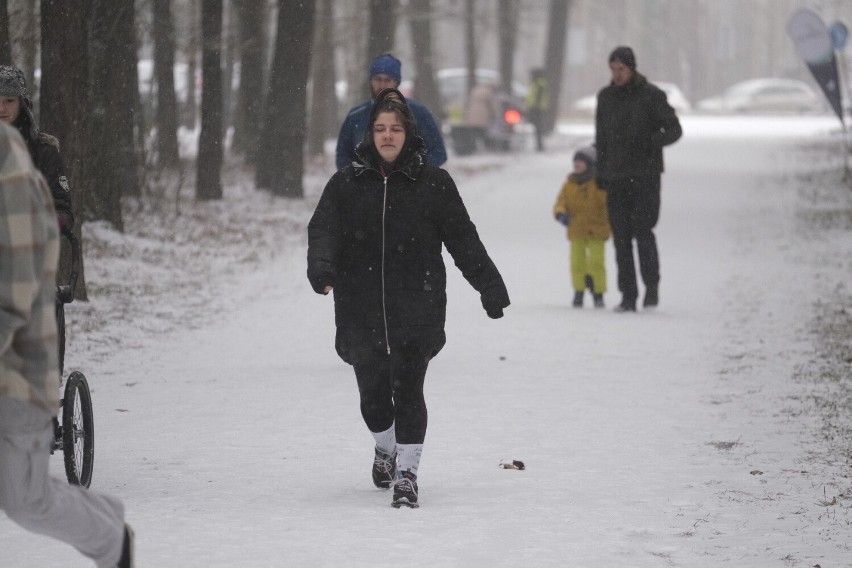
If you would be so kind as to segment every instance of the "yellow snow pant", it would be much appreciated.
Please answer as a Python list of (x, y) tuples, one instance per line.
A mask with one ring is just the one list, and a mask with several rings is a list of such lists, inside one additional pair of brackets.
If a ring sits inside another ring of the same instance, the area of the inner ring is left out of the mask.
[(604, 252), (605, 241), (597, 239), (576, 239), (571, 241), (570, 264), (573, 286), (575, 291), (583, 291), (586, 287), (586, 274), (592, 277), (594, 289), (594, 293), (606, 293), (606, 273)]

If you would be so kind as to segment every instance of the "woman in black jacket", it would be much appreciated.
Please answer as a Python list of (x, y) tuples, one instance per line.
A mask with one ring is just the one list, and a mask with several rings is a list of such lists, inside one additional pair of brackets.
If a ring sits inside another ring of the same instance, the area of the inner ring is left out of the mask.
[(32, 106), (23, 72), (15, 66), (0, 65), (0, 120), (16, 127), (24, 139), (30, 152), (31, 157), (36, 167), (46, 179), (50, 188), (57, 214), (58, 223), (62, 231), (70, 231), (73, 227), (73, 219), (69, 184), (64, 171), (64, 167), (59, 151), (59, 142), (55, 137), (39, 131), (32, 112)]
[(365, 138), (356, 151), (357, 161), (331, 176), (309, 224), (308, 277), (314, 290), (322, 295), (334, 290), (337, 348), (339, 356), (354, 367), (360, 395), (361, 413), (376, 442), (372, 477), (378, 488), (394, 487), (392, 506), (418, 507), (416, 476), (428, 422), (423, 387), (427, 365), (445, 344), (446, 275), (441, 246), (445, 246), (464, 276), (480, 294), (483, 307), (490, 318), (500, 318), (510, 301), (503, 280), (482, 244), (453, 181), (445, 170), (424, 164), (422, 140), (417, 136), (414, 118), (403, 96), (395, 89), (385, 89), (375, 100)]

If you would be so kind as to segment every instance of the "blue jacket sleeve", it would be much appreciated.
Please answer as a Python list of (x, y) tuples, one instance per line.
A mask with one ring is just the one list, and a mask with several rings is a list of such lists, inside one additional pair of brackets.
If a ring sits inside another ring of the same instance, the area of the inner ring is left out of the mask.
[(447, 161), (447, 154), (443, 139), (439, 128), (431, 112), (424, 106), (416, 102), (409, 99), (408, 103), (415, 117), (418, 134), (424, 141), (427, 151), (425, 158), (426, 164), (436, 166), (441, 166)]
[(366, 129), (366, 124), (371, 106), (371, 102), (367, 101), (351, 109), (348, 114), (341, 127), (336, 148), (336, 166), (338, 170), (341, 170), (351, 163), (355, 158), (355, 150), (357, 146), (363, 139)]
[(351, 112), (343, 122), (339, 134), (336, 149), (336, 166), (339, 171), (351, 162), (354, 155), (355, 148), (352, 142), (353, 121), (351, 119)]

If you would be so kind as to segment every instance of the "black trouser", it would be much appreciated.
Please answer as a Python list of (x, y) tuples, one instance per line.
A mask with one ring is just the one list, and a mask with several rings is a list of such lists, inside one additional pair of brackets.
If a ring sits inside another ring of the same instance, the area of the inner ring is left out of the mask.
[(533, 108), (529, 110), (529, 118), (534, 127), (536, 143), (536, 150), (541, 153), (544, 149), (543, 142), (545, 114), (543, 110)]
[(423, 390), (425, 375), (432, 352), (426, 354), (419, 348), (406, 345), (393, 350), (390, 355), (381, 351), (375, 351), (371, 357), (354, 365), (360, 396), (360, 407), (362, 416), (370, 432), (383, 432), (395, 424), (397, 442), (403, 444), (420, 444), (424, 442), (427, 425), (427, 411)]
[(642, 280), (647, 289), (657, 289), (660, 277), (658, 252), (653, 229), (658, 221), (660, 209), (660, 175), (655, 175), (607, 180), (608, 208), (610, 223), (612, 228), (618, 271), (618, 287), (622, 294), (624, 303), (635, 303), (638, 296), (638, 292), (632, 242), (636, 240)]

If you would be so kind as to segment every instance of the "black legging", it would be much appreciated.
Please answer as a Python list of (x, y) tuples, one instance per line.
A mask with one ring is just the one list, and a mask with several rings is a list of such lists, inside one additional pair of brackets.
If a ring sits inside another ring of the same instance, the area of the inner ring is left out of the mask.
[(377, 351), (368, 361), (354, 365), (360, 396), (360, 407), (362, 416), (370, 432), (383, 432), (395, 424), (397, 442), (404, 444), (423, 444), (427, 426), (427, 412), (423, 390), (424, 383), (429, 357), (416, 347), (405, 346), (395, 349), (390, 355)]
[(623, 295), (623, 301), (632, 303), (636, 301), (638, 294), (632, 242), (636, 240), (642, 280), (647, 288), (656, 289), (660, 278), (659, 259), (655, 236), (653, 230), (659, 218), (660, 206), (660, 175), (652, 175), (630, 178), (608, 180), (607, 186), (609, 219), (612, 228), (618, 273), (618, 286)]

